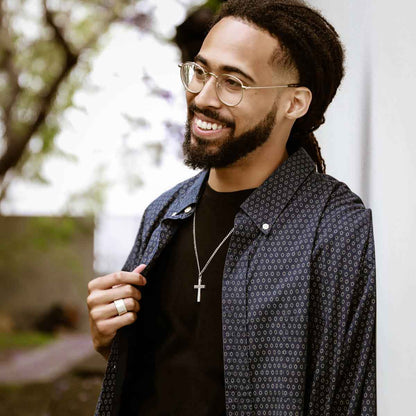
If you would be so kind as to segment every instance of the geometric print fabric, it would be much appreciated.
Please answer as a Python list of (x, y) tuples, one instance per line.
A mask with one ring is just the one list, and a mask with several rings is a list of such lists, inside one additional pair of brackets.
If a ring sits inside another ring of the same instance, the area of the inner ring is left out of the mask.
[[(375, 346), (376, 300), (374, 243), (371, 210), (365, 208), (360, 198), (343, 183), (328, 175), (315, 172), (315, 164), (302, 147), (290, 156), (272, 175), (243, 202), (235, 218), (235, 230), (231, 238), (224, 268), (222, 298), (224, 374), (227, 415), (299, 415), (322, 416), (355, 415), (376, 416), (376, 367)], [(133, 270), (139, 263), (146, 263), (148, 272), (183, 220), (192, 215), (208, 172), (202, 172), (162, 195), (146, 209), (134, 246), (123, 270)], [(134, 326), (140, 326), (140, 312), (136, 323), (119, 331), (114, 341), (95, 415), (117, 416), (129, 352), (129, 340)]]

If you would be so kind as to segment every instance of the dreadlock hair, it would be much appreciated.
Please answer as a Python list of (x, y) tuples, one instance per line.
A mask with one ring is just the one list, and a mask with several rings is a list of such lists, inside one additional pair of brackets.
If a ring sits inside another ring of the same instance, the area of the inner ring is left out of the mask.
[(265, 31), (278, 40), (281, 48), (276, 50), (273, 62), (286, 69), (297, 70), (300, 84), (310, 89), (312, 93), (312, 100), (308, 112), (302, 117), (296, 120), (291, 131), (286, 147), (289, 155), (303, 146), (316, 164), (319, 172), (325, 173), (326, 166), (321, 154), (320, 148), (313, 132), (325, 122), (324, 113), (335, 95), (337, 89), (344, 75), (343, 61), (344, 57), (343, 47), (333, 26), (317, 11), (313, 9), (302, 0), (228, 0), (222, 7), (211, 25), (213, 25), (223, 18), (228, 17), (233, 17), (252, 24)]

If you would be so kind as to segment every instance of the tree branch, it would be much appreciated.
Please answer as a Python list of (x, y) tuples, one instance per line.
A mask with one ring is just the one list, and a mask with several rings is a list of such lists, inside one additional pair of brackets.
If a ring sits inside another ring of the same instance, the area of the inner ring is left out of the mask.
[(76, 58), (77, 54), (73, 52), (69, 44), (66, 40), (62, 30), (54, 21), (54, 16), (52, 12), (47, 5), (47, 0), (43, 0), (43, 7), (45, 20), (47, 24), (51, 27), (55, 35), (55, 39), (57, 43), (61, 45), (64, 50), (67, 60), (70, 61)]
[(5, 176), (3, 181), (0, 182), (0, 208), (2, 204), (3, 199), (4, 200), (5, 200), (11, 181), (9, 176), (11, 172), (9, 171)]
[(39, 128), (45, 120), (52, 106), (59, 87), (69, 74), (77, 62), (79, 56), (75, 56), (71, 61), (67, 61), (62, 70), (52, 84), (47, 93), (41, 99), (36, 118), (33, 122), (20, 137), (16, 137), (13, 141), (8, 143), (7, 149), (0, 159), (0, 182), (1, 182), (6, 172), (17, 164), (32, 136), (37, 132)]
[(3, 4), (3, 0), (0, 0), (0, 46), (3, 52), (3, 58), (1, 62), (1, 67), (6, 73), (8, 77), (8, 82), (10, 91), (9, 96), (5, 103), (3, 105), (5, 131), (5, 137), (8, 143), (14, 139), (11, 127), (12, 123), (12, 109), (21, 91), (21, 88), (18, 82), (19, 74), (14, 64), (14, 56), (13, 43), (9, 31), (9, 26), (7, 18), (4, 12)]
[[(10, 121), (6, 124), (6, 128), (7, 146), (6, 150), (0, 159), (0, 183), (4, 178), (5, 173), (10, 169), (15, 167), (25, 150), (28, 143), (32, 137), (38, 130), (45, 120), (50, 111), (60, 86), (78, 62), (79, 54), (75, 54), (70, 48), (63, 35), (60, 28), (54, 23), (52, 13), (48, 10), (46, 0), (43, 0), (45, 19), (54, 32), (56, 42), (61, 45), (65, 53), (64, 63), (61, 70), (51, 84), (48, 90), (40, 99), (38, 105), (37, 115), (35, 119), (22, 134), (16, 137), (12, 134), (10, 127), (11, 121), (11, 116), (10, 112), (5, 119)], [(9, 112), (12, 110), (13, 105), (8, 105)], [(7, 128), (9, 123), (9, 131)], [(17, 83), (17, 78), (13, 78), (15, 79)]]
[[(52, 30), (54, 34), (54, 42), (60, 45), (64, 53), (64, 60), (61, 68), (59, 72), (44, 94), (40, 96), (37, 105), (37, 109), (34, 110), (36, 115), (33, 122), (22, 132), (14, 134), (12, 131), (12, 112), (20, 91), (18, 82), (18, 75), (12, 65), (12, 54), (8, 59), (6, 56), (6, 62), (9, 62), (8, 68), (14, 88), (15, 95), (7, 108), (7, 124), (5, 122), (7, 146), (6, 150), (0, 158), (0, 185), (4, 179), (6, 172), (15, 168), (24, 152), (31, 138), (36, 134), (50, 112), (56, 97), (58, 91), (61, 85), (69, 75), (72, 70), (77, 64), (82, 53), (96, 44), (99, 38), (108, 28), (110, 24), (119, 18), (117, 11), (110, 8), (108, 17), (103, 21), (102, 30), (97, 30), (85, 44), (78, 50), (74, 50), (67, 40), (63, 29), (57, 25), (54, 18), (54, 14), (48, 7), (47, 0), (42, 0), (44, 19), (46, 23)], [(0, 10), (1, 12), (2, 0), (0, 0)]]

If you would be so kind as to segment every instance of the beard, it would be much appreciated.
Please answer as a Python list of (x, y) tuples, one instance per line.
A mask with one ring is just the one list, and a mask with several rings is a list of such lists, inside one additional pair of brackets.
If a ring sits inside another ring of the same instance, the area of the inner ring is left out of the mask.
[[(232, 164), (248, 155), (267, 141), (275, 125), (275, 118), (277, 109), (277, 105), (275, 102), (270, 112), (257, 125), (236, 137), (234, 134), (236, 126), (232, 123), (219, 117), (218, 113), (209, 109), (199, 109), (193, 104), (188, 105), (188, 115), (185, 133), (185, 138), (183, 143), (184, 163), (191, 168), (196, 169), (223, 168)], [(225, 138), (217, 141), (205, 139), (197, 136), (193, 136), (195, 143), (192, 143), (191, 136), (191, 121), (195, 111), (221, 123), (227, 127), (231, 128), (230, 134)], [(215, 150), (211, 149), (216, 146)]]

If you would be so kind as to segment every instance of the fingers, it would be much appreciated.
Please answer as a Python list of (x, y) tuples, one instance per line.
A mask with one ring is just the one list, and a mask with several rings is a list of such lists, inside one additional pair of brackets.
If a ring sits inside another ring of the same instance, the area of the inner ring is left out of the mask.
[[(95, 349), (107, 358), (110, 350), (111, 343), (118, 329), (124, 326), (132, 324), (137, 318), (137, 313), (140, 309), (139, 301), (143, 298), (140, 291), (136, 286), (142, 286), (146, 284), (146, 280), (144, 276), (140, 274), (145, 268), (146, 264), (142, 264), (135, 268), (133, 272), (119, 272), (96, 278), (90, 281), (88, 285), (89, 293), (87, 299), (87, 303), (89, 311), (90, 325), (93, 342)], [(127, 312), (119, 316), (113, 300), (123, 299)]]
[(129, 325), (135, 322), (137, 318), (137, 312), (128, 312), (124, 314), (119, 316), (118, 315), (108, 319), (104, 319), (96, 321), (95, 322), (91, 321), (91, 329), (93, 341), (95, 347), (97, 351), (110, 345), (112, 340), (116, 334), (117, 330), (127, 325)]
[[(88, 286), (89, 294), (95, 290), (104, 290), (114, 287), (112, 286), (127, 284), (142, 286), (146, 284), (146, 280), (144, 276), (139, 273), (141, 272), (127, 272), (119, 271), (121, 272), (114, 273), (107, 275), (95, 278), (89, 282)], [(147, 265), (140, 265), (134, 270), (143, 270)]]
[(141, 293), (138, 289), (133, 286), (129, 285), (125, 285), (105, 290), (96, 290), (89, 295), (87, 299), (87, 304), (90, 309), (96, 306), (107, 304), (112, 302), (118, 299), (133, 298), (140, 302), (142, 297)]
[(146, 268), (146, 264), (142, 264), (138, 266), (133, 270), (133, 273), (140, 273)]
[[(113, 302), (105, 305), (101, 305), (94, 308), (90, 311), (91, 318), (96, 322), (118, 316), (117, 310)], [(128, 312), (133, 312), (137, 313), (140, 309), (140, 304), (136, 299), (132, 298), (124, 298), (123, 300), (125, 304), (126, 308)], [(122, 316), (125, 314), (121, 315)]]

